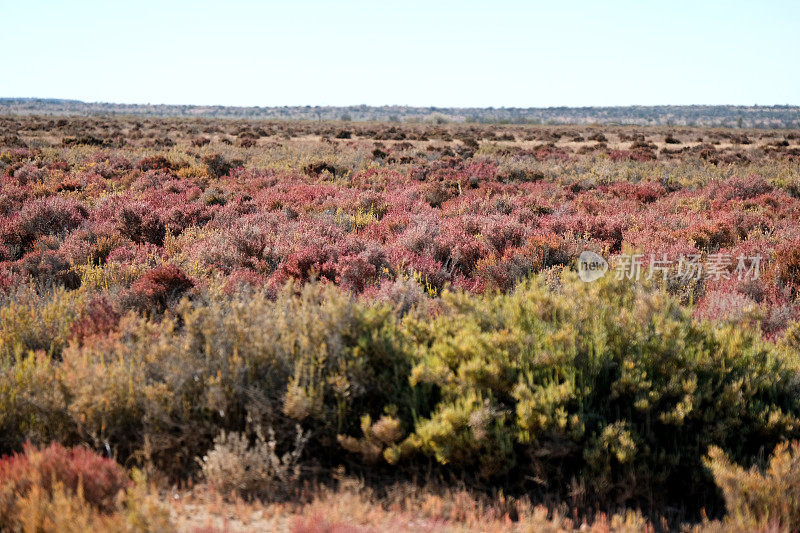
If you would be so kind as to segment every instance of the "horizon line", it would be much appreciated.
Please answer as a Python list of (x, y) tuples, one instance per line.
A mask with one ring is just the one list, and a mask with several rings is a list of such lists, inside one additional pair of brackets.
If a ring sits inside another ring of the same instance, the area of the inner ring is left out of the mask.
[(393, 104), (288, 104), (256, 105), (231, 104), (166, 103), (105, 101), (101, 100), (92, 101), (73, 98), (28, 96), (1, 96), (0, 102), (12, 100), (41, 101), (48, 102), (70, 102), (90, 105), (95, 104), (129, 106), (175, 106), (198, 107), (249, 108), (352, 108), (356, 107), (379, 108), (393, 107), (398, 108), (467, 110), (476, 109), (483, 110), (494, 109), (519, 110), (542, 109), (575, 109), (598, 108), (632, 108), (639, 107), (648, 108), (671, 107), (725, 107), (748, 108), (800, 108), (800, 104), (737, 104), (729, 103), (659, 104), (569, 105), (531, 106), (464, 106)]

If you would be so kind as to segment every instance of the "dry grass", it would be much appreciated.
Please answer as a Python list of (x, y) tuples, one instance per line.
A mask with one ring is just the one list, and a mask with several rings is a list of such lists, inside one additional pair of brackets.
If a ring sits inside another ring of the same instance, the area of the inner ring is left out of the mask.
[(172, 520), (179, 531), (288, 531), (294, 533), (351, 532), (440, 532), (571, 532), (575, 531), (608, 532), (631, 532), (652, 531), (653, 527), (639, 514), (631, 511), (611, 516), (599, 515), (591, 522), (575, 520), (561, 512), (533, 505), (526, 501), (509, 501), (502, 497), (492, 500), (477, 498), (466, 491), (422, 489), (405, 485), (396, 485), (382, 498), (377, 498), (357, 480), (344, 479), (336, 490), (324, 488), (317, 489), (306, 504), (278, 504), (248, 503), (240, 500), (231, 502), (201, 487), (170, 502)]

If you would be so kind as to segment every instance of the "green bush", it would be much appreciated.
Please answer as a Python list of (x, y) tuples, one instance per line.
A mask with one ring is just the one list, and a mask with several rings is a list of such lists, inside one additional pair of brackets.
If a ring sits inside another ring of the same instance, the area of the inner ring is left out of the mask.
[(710, 445), (720, 446), (739, 458), (752, 458), (763, 448), (800, 432), (800, 404), (796, 356), (783, 354), (761, 340), (759, 332), (730, 326), (714, 326), (693, 321), (689, 311), (663, 293), (608, 279), (587, 285), (566, 274), (558, 291), (550, 290), (541, 279), (534, 279), (510, 293), (477, 297), (460, 294), (443, 294), (442, 311), (434, 320), (408, 318), (404, 325), (417, 349), (411, 383), (431, 385), (441, 397), (430, 417), (418, 419), (413, 434), (400, 447), (407, 452), (419, 451), (467, 472), (476, 471), (484, 477), (507, 476), (507, 481), (531, 476), (550, 489), (563, 489), (573, 479), (583, 480), (589, 493), (601, 501), (634, 504), (682, 502), (694, 508), (715, 503), (713, 486), (700, 461)]

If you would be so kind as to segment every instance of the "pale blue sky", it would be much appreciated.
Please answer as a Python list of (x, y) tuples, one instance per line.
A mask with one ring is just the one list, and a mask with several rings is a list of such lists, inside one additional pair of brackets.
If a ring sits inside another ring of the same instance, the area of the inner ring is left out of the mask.
[(54, 97), (127, 103), (254, 105), (383, 105), (528, 107), (651, 104), (800, 104), (800, 1), (588, 1), (514, 2), (426, 1), (371, 2), (298, 0), (293, 2), (217, 1), (157, 1), (49, 2), (0, 0), (0, 97)]

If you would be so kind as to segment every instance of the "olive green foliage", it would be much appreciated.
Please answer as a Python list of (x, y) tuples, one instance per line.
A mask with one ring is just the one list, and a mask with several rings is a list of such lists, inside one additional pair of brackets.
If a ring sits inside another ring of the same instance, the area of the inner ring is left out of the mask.
[(52, 356), (59, 357), (69, 340), (71, 327), (85, 305), (85, 291), (68, 291), (63, 288), (56, 288), (41, 295), (24, 285), (13, 298), (0, 308), (0, 357), (10, 357), (16, 354), (40, 350)]
[[(339, 450), (336, 435), (357, 430), (361, 414), (373, 407), (395, 404), (409, 417), (415, 392), (408, 383), (410, 364), (394, 314), (388, 307), (364, 306), (336, 288), (307, 285), (297, 295), (291, 286), (274, 301), (260, 293), (228, 297), (211, 290), (193, 302), (183, 301), (175, 315), (156, 321), (130, 314), (123, 318), (117, 332), (69, 344), (56, 362), (41, 352), (0, 358), (0, 441), (4, 451), (18, 447), (25, 438), (44, 442), (52, 438), (62, 441), (85, 440), (99, 447), (111, 446), (120, 459), (131, 457), (149, 461), (175, 474), (193, 466), (195, 456), (204, 454), (220, 431), (243, 430), (248, 413), (260, 423), (290, 440), (296, 421), (312, 428), (316, 446)], [(11, 304), (0, 311), (16, 315), (29, 310)], [(16, 336), (24, 336), (38, 325), (17, 326)]]
[(477, 470), (486, 477), (500, 474), (533, 476), (548, 486), (567, 483), (573, 476), (584, 481), (590, 493), (607, 501), (638, 502), (655, 497), (651, 491), (668, 500), (713, 495), (700, 460), (710, 444), (724, 447), (737, 457), (751, 457), (763, 447), (800, 431), (796, 359), (764, 343), (757, 331), (698, 323), (671, 297), (613, 280), (587, 284), (565, 278), (563, 288), (554, 292), (536, 278), (511, 293), (474, 298), (458, 293), (443, 296), (444, 311), (433, 321), (408, 319), (406, 326), (416, 344), (418, 361), (412, 371), (411, 382), (432, 384), (442, 395), (431, 416), (420, 420), (405, 445), (434, 455), (440, 462)]

